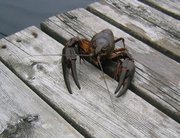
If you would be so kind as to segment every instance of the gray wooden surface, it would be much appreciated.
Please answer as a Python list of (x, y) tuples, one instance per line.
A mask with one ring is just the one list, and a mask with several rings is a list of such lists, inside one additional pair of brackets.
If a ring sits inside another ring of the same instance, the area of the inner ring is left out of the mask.
[[(82, 137), (78, 132), (59, 115), (40, 98), (15, 75), (6, 67), (0, 61), (0, 138), (57, 138), (57, 136), (64, 137), (72, 138), (77, 137), (77, 138)], [(33, 120), (29, 122), (24, 121), (23, 119)]]
[[(78, 90), (73, 82), (71, 82), (73, 94), (69, 94), (64, 83), (61, 65), (61, 57), (57, 56), (41, 56), (43, 55), (56, 54), (61, 53), (62, 45), (45, 34), (35, 27), (30, 27), (4, 39), (0, 40), (0, 45), (4, 47), (0, 51), (1, 60), (13, 70), (22, 79), (31, 87), (49, 104), (52, 106), (78, 130), (85, 136), (102, 138), (111, 137), (179, 137), (180, 133), (180, 125), (176, 122), (160, 111), (129, 90), (125, 95), (119, 98), (114, 98), (113, 92), (118, 83), (107, 76), (105, 76), (107, 82), (110, 90), (112, 101), (111, 100), (102, 78), (102, 73), (97, 68), (86, 62), (80, 65), (78, 61), (77, 62), (78, 73), (79, 79), (82, 89)], [(68, 33), (64, 34), (68, 36)], [(6, 45), (6, 48), (3, 46)]]
[[(180, 67), (180, 64), (171, 59), (155, 50), (124, 32), (115, 27), (94, 15), (84, 9), (78, 9), (66, 13), (51, 17), (42, 23), (41, 27), (45, 32), (53, 37), (59, 41), (62, 42), (69, 39), (74, 36), (87, 37), (85, 38), (91, 39), (94, 34), (104, 29), (108, 28), (112, 30), (116, 38), (120, 37), (124, 37), (127, 46), (129, 50), (132, 54), (135, 59), (136, 69), (136, 73), (134, 79), (132, 83), (133, 88), (137, 94), (141, 96), (152, 104), (160, 109), (164, 112), (172, 117), (176, 120), (180, 122), (180, 75), (179, 71)], [(122, 44), (120, 43), (116, 45), (118, 47)]]
[[(120, 13), (127, 15), (129, 17), (131, 16), (137, 19), (142, 18), (148, 22), (149, 22), (162, 29), (174, 36), (176, 38), (180, 38), (180, 21), (177, 20), (169, 16), (168, 15), (161, 12), (137, 0), (123, 0), (125, 1), (119, 0), (106, 0), (107, 3), (119, 9)], [(118, 12), (117, 13), (118, 15)]]
[(154, 48), (164, 53), (168, 56), (180, 62), (180, 21), (177, 20), (142, 3), (136, 0), (106, 0), (106, 2), (104, 1), (91, 4), (88, 8), (90, 11), (108, 21), (119, 28), (129, 33), (135, 37), (146, 43), (147, 43)]
[(138, 0), (145, 3), (165, 13), (175, 18), (180, 20), (180, 1), (178, 0)]

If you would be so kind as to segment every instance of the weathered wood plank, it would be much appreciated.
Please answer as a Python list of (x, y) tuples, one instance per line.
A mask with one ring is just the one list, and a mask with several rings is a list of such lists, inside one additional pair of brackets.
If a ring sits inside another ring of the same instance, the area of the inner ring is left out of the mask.
[(174, 19), (142, 3), (135, 0), (129, 1), (131, 0), (121, 0), (123, 1), (115, 0), (106, 0), (108, 1), (97, 2), (90, 5), (89, 4), (88, 10), (108, 21), (114, 25), (125, 31), (129, 33), (135, 37), (148, 44), (154, 48), (160, 51), (179, 62), (180, 62), (180, 28), (180, 21)]
[[(106, 76), (106, 80), (110, 89), (112, 101), (111, 102), (110, 97), (102, 80), (101, 72), (89, 63), (81, 64), (81, 65), (77, 62), (79, 80), (82, 87), (80, 91), (77, 89), (74, 83), (71, 82), (74, 93), (71, 96), (68, 92), (64, 83), (62, 72), (61, 64), (60, 62), (61, 58), (57, 56), (41, 56), (46, 54), (56, 54), (61, 52), (63, 46), (51, 38), (46, 35), (38, 29), (34, 27), (29, 28), (4, 39), (0, 40), (0, 45), (6, 45), (6, 48), (0, 50), (0, 54), (2, 61), (11, 68), (29, 85), (45, 100), (55, 108), (58, 112), (87, 137), (117, 137), (179, 137), (180, 133), (180, 127), (178, 123), (170, 118), (136, 95), (133, 92), (129, 91), (123, 96), (117, 99), (113, 96), (113, 92), (117, 84), (117, 82)], [(32, 34), (32, 32), (36, 33), (35, 38)], [(40, 56), (34, 56), (39, 54)]]
[(107, 2), (111, 4), (116, 6), (122, 10), (120, 11), (124, 11), (124, 14), (130, 15), (134, 15), (134, 17), (138, 16), (160, 28), (168, 32), (176, 38), (180, 39), (180, 21), (177, 20), (155, 9), (145, 4), (140, 2), (137, 0), (126, 0), (122, 1), (112, 0), (107, 0)]
[[(133, 89), (138, 90), (137, 93), (167, 114), (174, 118), (176, 120), (180, 122), (179, 118), (180, 106), (179, 100), (180, 96), (180, 84), (179, 86), (180, 79), (180, 75), (179, 71), (180, 67), (180, 64), (162, 54), (143, 43), (135, 39), (131, 36), (90, 13), (83, 9), (77, 9), (79, 10), (74, 10), (67, 13), (58, 15), (50, 18), (41, 24), (41, 28), (47, 33), (53, 37), (58, 39), (58, 40), (63, 42), (76, 35), (90, 39), (95, 33), (99, 32), (104, 29), (107, 28), (111, 29), (114, 33), (116, 38), (123, 36), (126, 40), (126, 44), (136, 61), (137, 69), (134, 82), (133, 80)], [(122, 44), (117, 44), (118, 47)], [(153, 91), (150, 89), (153, 88)]]
[[(15, 138), (16, 137), (21, 138), (33, 138), (37, 137), (46, 138), (52, 137), (50, 138), (56, 138), (57, 136), (68, 137), (78, 137), (76, 138), (82, 137), (71, 125), (66, 122), (63, 118), (41, 99), (18, 78), (6, 67), (0, 61), (0, 138), (7, 138), (11, 137)], [(29, 122), (27, 121), (25, 120), (29, 120)]]
[(138, 0), (149, 5), (169, 15), (179, 20), (180, 20), (180, 1), (178, 0), (165, 0), (167, 1), (163, 0)]

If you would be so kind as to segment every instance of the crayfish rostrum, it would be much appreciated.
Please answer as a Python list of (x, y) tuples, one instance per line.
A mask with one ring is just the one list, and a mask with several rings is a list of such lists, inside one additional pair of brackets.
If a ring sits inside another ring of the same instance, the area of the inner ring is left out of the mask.
[[(88, 39), (81, 39), (78, 37), (74, 37), (69, 40), (66, 44), (67, 45), (63, 48), (62, 55), (62, 62), (63, 74), (66, 86), (67, 86), (68, 91), (72, 94), (72, 92), (69, 80), (69, 74), (70, 70), (71, 70), (73, 78), (78, 88), (80, 89), (80, 85), (78, 79), (76, 69), (76, 62), (77, 54), (81, 59), (85, 59), (92, 63), (98, 67), (113, 78), (118, 81), (118, 85), (116, 89), (115, 90), (115, 95), (118, 97), (125, 93), (129, 86), (133, 77), (135, 72), (135, 68), (134, 61), (132, 57), (129, 53), (125, 46), (124, 38), (121, 37), (115, 40), (114, 41), (114, 36), (111, 30), (107, 29), (106, 29), (94, 35), (90, 42)], [(124, 46), (123, 48), (115, 48), (115, 43), (119, 41), (123, 41), (122, 42)]]

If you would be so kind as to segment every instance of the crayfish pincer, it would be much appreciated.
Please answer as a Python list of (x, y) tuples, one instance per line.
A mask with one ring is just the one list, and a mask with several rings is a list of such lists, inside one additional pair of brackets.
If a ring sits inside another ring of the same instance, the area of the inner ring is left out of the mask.
[[(76, 59), (78, 55), (81, 59), (85, 59), (87, 60), (98, 67), (103, 71), (112, 77), (119, 82), (117, 87), (115, 90), (115, 95), (118, 97), (125, 93), (129, 87), (135, 72), (135, 67), (133, 58), (125, 47), (125, 45), (124, 38), (121, 37), (115, 40), (112, 31), (108, 29), (106, 29), (94, 35), (90, 42), (88, 39), (81, 39), (78, 37), (74, 37), (69, 40), (66, 44), (67, 45), (63, 48), (62, 55), (62, 62), (63, 74), (66, 86), (67, 86), (68, 91), (72, 94), (72, 92), (69, 80), (69, 74), (70, 70), (71, 70), (73, 78), (78, 88), (80, 89), (80, 85), (78, 79), (76, 69)], [(122, 48), (115, 48), (115, 43), (119, 41), (122, 41), (124, 47)]]

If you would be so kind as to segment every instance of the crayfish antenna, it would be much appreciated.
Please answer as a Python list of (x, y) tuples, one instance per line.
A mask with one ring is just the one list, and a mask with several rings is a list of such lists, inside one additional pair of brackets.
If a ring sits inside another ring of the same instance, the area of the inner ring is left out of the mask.
[(115, 109), (112, 99), (109, 88), (107, 84), (107, 82), (105, 78), (104, 71), (102, 65), (100, 61), (100, 56), (98, 56), (97, 59), (99, 66), (102, 72), (103, 79), (107, 89), (111, 102), (112, 103), (113, 111), (115, 114)]

